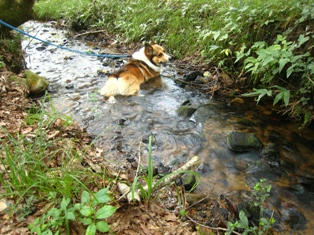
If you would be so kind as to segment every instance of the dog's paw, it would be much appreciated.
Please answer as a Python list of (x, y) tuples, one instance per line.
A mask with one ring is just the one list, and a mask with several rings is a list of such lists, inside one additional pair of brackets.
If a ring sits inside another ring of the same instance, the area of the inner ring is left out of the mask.
[(108, 103), (112, 104), (116, 103), (116, 100), (114, 96), (110, 96), (107, 101)]

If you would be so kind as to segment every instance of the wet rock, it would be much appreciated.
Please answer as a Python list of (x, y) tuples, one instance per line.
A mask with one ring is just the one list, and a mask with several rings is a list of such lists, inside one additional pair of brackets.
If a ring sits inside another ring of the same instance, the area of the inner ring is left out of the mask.
[(197, 78), (195, 80), (196, 83), (205, 84), (209, 82), (209, 77), (199, 76), (197, 76)]
[(198, 71), (194, 71), (192, 72), (191, 72), (187, 74), (186, 73), (183, 77), (183, 81), (184, 80), (188, 82), (191, 82), (195, 80), (198, 76), (202, 76), (203, 75), (202, 72)]
[(177, 110), (177, 114), (182, 117), (187, 118), (191, 117), (196, 110), (196, 107), (192, 105), (184, 105), (180, 106)]
[(67, 89), (73, 89), (74, 87), (74, 85), (72, 84), (68, 84), (64, 87)]
[(282, 208), (281, 211), (281, 221), (289, 225), (291, 229), (298, 230), (304, 229), (307, 222), (305, 217), (293, 204), (289, 203), (285, 203)]
[(254, 133), (236, 132), (231, 132), (227, 137), (227, 144), (229, 149), (236, 152), (246, 152), (252, 150), (259, 150), (262, 146), (261, 142), (260, 141)]
[(41, 47), (37, 47), (36, 50), (41, 51), (45, 50), (47, 47), (48, 46), (39, 46)]
[(39, 75), (28, 70), (25, 71), (26, 81), (27, 85), (30, 93), (30, 95), (38, 95), (43, 94), (43, 93), (48, 87), (49, 83), (47, 79)]

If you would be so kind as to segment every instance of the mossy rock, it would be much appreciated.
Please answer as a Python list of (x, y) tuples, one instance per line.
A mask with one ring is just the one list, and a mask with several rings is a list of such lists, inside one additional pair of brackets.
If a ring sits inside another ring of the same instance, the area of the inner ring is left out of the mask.
[[(35, 0), (0, 0), (0, 19), (1, 19), (12, 25), (16, 27), (31, 19), (35, 18), (34, 17), (33, 7)], [(0, 35), (5, 37), (8, 36), (8, 31), (9, 33), (10, 29), (2, 25), (0, 25)]]
[(227, 137), (227, 144), (229, 149), (236, 152), (245, 152), (253, 150), (259, 150), (262, 148), (262, 144), (255, 134), (253, 133), (235, 132), (231, 132)]
[(44, 92), (48, 87), (49, 83), (47, 79), (39, 75), (28, 70), (25, 71), (26, 81), (29, 91), (30, 95), (40, 95), (44, 93)]
[(177, 114), (180, 116), (185, 117), (183, 118), (187, 118), (191, 117), (196, 110), (197, 108), (195, 106), (189, 105), (184, 105), (180, 106), (177, 110)]

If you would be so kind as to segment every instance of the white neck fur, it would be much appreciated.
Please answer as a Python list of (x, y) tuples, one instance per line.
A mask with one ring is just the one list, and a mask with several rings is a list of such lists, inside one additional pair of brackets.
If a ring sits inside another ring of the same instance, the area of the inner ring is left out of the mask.
[(160, 72), (161, 68), (157, 66), (152, 63), (151, 62), (146, 56), (145, 53), (145, 49), (144, 47), (142, 48), (138, 51), (136, 51), (136, 52), (132, 54), (132, 58), (138, 60), (142, 61), (147, 64), (150, 68), (157, 72)]

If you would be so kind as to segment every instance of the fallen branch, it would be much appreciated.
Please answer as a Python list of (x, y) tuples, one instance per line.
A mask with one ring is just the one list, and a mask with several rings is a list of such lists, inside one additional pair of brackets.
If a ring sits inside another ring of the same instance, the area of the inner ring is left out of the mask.
[(99, 30), (95, 31), (91, 31), (79, 34), (76, 35), (72, 38), (76, 39), (78, 37), (90, 34), (94, 34), (99, 33), (106, 32), (106, 30)]
[[(163, 181), (159, 184), (155, 186), (155, 185), (153, 186), (154, 190), (157, 190), (164, 187), (165, 186), (179, 178), (181, 175), (185, 173), (185, 171), (196, 169), (200, 164), (200, 158), (197, 156), (195, 156), (178, 169), (173, 172), (167, 177), (166, 177), (164, 181)], [(146, 191), (148, 188), (147, 184), (146, 186), (143, 187)]]
[[(200, 164), (200, 158), (197, 156), (195, 156), (191, 159), (185, 164), (170, 174), (161, 182), (158, 185), (154, 184), (153, 188), (156, 190), (160, 189), (164, 187), (177, 179), (183, 174), (187, 171), (190, 170), (196, 169)], [(122, 196), (126, 196), (129, 202), (133, 201), (132, 200), (132, 195), (131, 188), (127, 185), (123, 183), (118, 183), (118, 187), (120, 192), (121, 192)], [(137, 191), (133, 192), (134, 196), (134, 200), (139, 201), (140, 201), (140, 190), (135, 190)], [(146, 184), (143, 188), (143, 189), (147, 191), (148, 187)]]

